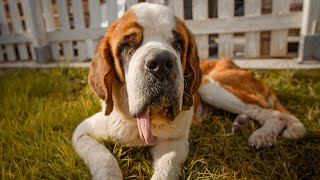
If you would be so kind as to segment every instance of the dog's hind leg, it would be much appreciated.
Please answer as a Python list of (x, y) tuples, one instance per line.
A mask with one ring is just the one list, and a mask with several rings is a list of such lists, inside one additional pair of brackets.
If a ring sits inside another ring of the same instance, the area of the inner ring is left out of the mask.
[(104, 145), (99, 142), (99, 139), (107, 138), (107, 133), (105, 121), (108, 119), (102, 112), (99, 112), (89, 118), (85, 120), (80, 124), (78, 126), (73, 134), (72, 141), (74, 147), (79, 156), (84, 160), (85, 164), (89, 167), (91, 175), (92, 175), (93, 179), (108, 179), (113, 180), (122, 179), (122, 174), (117, 161), (111, 153)]
[[(283, 136), (287, 137), (296, 138), (304, 136), (305, 130), (303, 124), (294, 116), (286, 112), (282, 112), (275, 110), (263, 108), (253, 104), (247, 104), (239, 98), (225, 89), (216, 81), (212, 79), (208, 79), (209, 83), (205, 84), (200, 87), (199, 92), (201, 99), (206, 103), (210, 105), (233, 113), (247, 116), (252, 119), (258, 122), (262, 127), (255, 131), (249, 138), (249, 145), (253, 146), (257, 148), (264, 147), (269, 147), (273, 145), (276, 141), (278, 135), (283, 131)], [(235, 126), (238, 126), (241, 119), (235, 121)], [(235, 129), (238, 127), (232, 127)]]
[(232, 134), (236, 131), (244, 126), (248, 126), (252, 120), (247, 114), (239, 114), (235, 119), (233, 122), (231, 130), (232, 132)]
[(256, 106), (253, 106), (247, 110), (246, 114), (251, 118), (258, 122), (261, 126), (260, 128), (253, 132), (250, 136), (248, 140), (250, 146), (257, 148), (265, 148), (270, 147), (274, 144), (275, 144), (280, 133), (286, 128), (286, 124), (285, 122), (281, 120), (281, 117), (282, 113), (278, 111), (270, 110), (261, 108)]
[(269, 147), (273, 145), (276, 141), (278, 135), (282, 133), (283, 137), (294, 138), (298, 138), (302, 137), (305, 133), (305, 129), (302, 123), (293, 115), (275, 110), (261, 108), (256, 106), (252, 106), (252, 108), (248, 109), (245, 113), (251, 118), (258, 122), (262, 127), (257, 130), (250, 136), (248, 141), (250, 146), (257, 148), (264, 147)]

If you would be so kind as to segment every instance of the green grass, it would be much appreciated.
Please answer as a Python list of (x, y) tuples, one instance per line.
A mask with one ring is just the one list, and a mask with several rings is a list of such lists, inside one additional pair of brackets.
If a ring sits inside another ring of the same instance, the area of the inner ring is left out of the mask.
[[(97, 97), (93, 94), (86, 82), (87, 69), (79, 69), (25, 70), (8, 70), (0, 75), (0, 175), (1, 179), (90, 179), (89, 171), (75, 152), (70, 142), (73, 131), (80, 122), (100, 109)], [(181, 179), (318, 179), (320, 175), (320, 71), (254, 71), (255, 76), (264, 80), (274, 88), (287, 108), (302, 120), (308, 130), (308, 134), (305, 138), (298, 140), (288, 140), (280, 138), (277, 145), (270, 149), (256, 150), (248, 146), (247, 139), (255, 128), (246, 128), (238, 132), (234, 136), (226, 137), (225, 134), (230, 132), (231, 124), (236, 115), (217, 110), (213, 112), (211, 117), (198, 126), (192, 126), (190, 137), (190, 155), (183, 167), (181, 174)], [(106, 143), (106, 145), (118, 159), (124, 176), (130, 179), (149, 179), (152, 174), (151, 164), (152, 160), (147, 148), (131, 148)]]

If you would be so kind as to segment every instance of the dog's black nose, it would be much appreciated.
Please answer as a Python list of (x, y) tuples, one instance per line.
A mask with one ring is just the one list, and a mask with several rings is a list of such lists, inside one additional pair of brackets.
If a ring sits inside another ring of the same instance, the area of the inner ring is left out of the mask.
[(154, 75), (159, 78), (163, 78), (164, 77), (169, 73), (172, 72), (170, 71), (174, 68), (175, 62), (174, 64), (175, 57), (173, 54), (167, 51), (163, 51), (157, 53), (153, 56), (145, 61), (145, 68)]

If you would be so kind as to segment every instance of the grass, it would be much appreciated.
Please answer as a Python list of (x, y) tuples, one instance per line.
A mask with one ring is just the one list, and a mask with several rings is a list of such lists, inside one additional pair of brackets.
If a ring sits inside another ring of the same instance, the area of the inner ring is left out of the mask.
[[(0, 175), (1, 179), (90, 179), (89, 171), (75, 152), (70, 142), (73, 131), (80, 122), (100, 109), (97, 97), (93, 94), (86, 82), (87, 69), (65, 69), (37, 70), (23, 69), (6, 71), (0, 75)], [(248, 146), (247, 139), (256, 127), (246, 128), (232, 136), (228, 137), (224, 135), (230, 132), (231, 124), (236, 115), (217, 110), (213, 112), (211, 117), (199, 125), (191, 127), (190, 142), (190, 155), (183, 167), (181, 174), (181, 179), (318, 179), (320, 174), (320, 71), (253, 71), (256, 77), (264, 80), (274, 88), (287, 108), (302, 120), (308, 130), (308, 134), (305, 138), (298, 140), (287, 140), (280, 137), (277, 145), (270, 149), (256, 150)], [(129, 179), (148, 179), (152, 176), (151, 157), (147, 148), (129, 148), (116, 144), (104, 143), (118, 159), (124, 176)]]

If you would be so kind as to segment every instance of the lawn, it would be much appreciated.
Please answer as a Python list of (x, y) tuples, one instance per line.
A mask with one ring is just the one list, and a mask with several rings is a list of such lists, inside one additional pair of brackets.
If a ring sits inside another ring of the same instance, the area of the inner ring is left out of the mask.
[[(100, 110), (99, 101), (86, 82), (87, 69), (62, 69), (40, 70), (21, 69), (1, 71), (0, 78), (0, 173), (1, 179), (90, 179), (89, 171), (75, 152), (71, 144), (71, 136), (76, 126), (84, 119)], [(224, 136), (231, 131), (231, 124), (236, 115), (217, 110), (212, 112), (212, 116), (201, 124), (191, 127), (190, 142), (190, 155), (180, 175), (181, 179), (320, 179), (320, 70), (315, 71), (253, 71), (256, 77), (264, 80), (273, 87), (287, 108), (303, 121), (308, 131), (307, 136), (299, 140), (290, 140), (279, 138), (278, 143), (270, 149), (256, 150), (248, 146), (247, 139), (258, 125), (253, 125), (238, 132), (233, 136)], [(124, 176), (129, 179), (148, 179), (152, 176), (151, 157), (147, 148), (135, 149), (105, 142), (105, 144), (118, 159)]]

